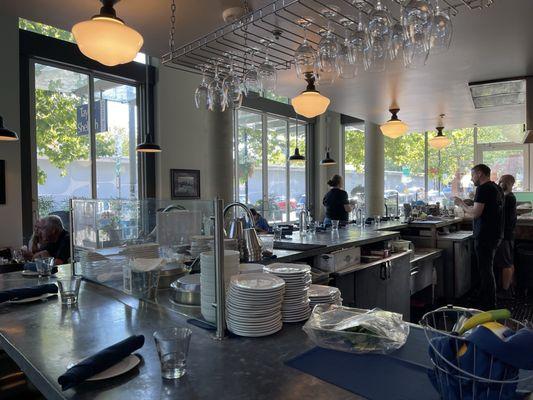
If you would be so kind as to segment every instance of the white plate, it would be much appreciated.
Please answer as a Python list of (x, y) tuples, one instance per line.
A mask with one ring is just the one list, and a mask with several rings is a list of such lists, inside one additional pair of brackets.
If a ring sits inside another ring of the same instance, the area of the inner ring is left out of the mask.
[(242, 263), (240, 264), (239, 265), (239, 273), (241, 274), (254, 273), (262, 273), (263, 271), (263, 267), (265, 267), (261, 264), (247, 263)]
[(270, 273), (281, 274), (294, 275), (303, 274), (311, 271), (311, 266), (303, 264), (287, 263), (274, 263), (264, 267), (264, 270)]
[(282, 279), (275, 276), (263, 273), (249, 273), (251, 274), (236, 275), (231, 277), (231, 285), (239, 288), (252, 290), (257, 291), (272, 291), (284, 287), (285, 283)]
[(240, 336), (251, 337), (259, 337), (271, 335), (281, 330), (283, 326), (282, 322), (281, 324), (275, 327), (271, 330), (258, 333), (246, 331), (247, 330), (241, 330), (237, 329), (233, 330), (229, 329), (234, 333)]
[(10, 300), (9, 303), (14, 304), (21, 304), (33, 302), (43, 300), (53, 296), (57, 296), (59, 294), (57, 293), (46, 293), (42, 295), (19, 300)]
[(139, 357), (135, 354), (131, 354), (119, 362), (111, 367), (87, 379), (87, 381), (96, 381), (108, 379), (121, 375), (131, 370), (137, 366), (141, 361)]

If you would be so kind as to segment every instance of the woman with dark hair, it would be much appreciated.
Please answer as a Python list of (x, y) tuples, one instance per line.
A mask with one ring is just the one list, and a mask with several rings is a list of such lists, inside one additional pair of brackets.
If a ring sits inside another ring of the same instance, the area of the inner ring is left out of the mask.
[(342, 189), (343, 185), (343, 178), (339, 175), (336, 174), (327, 182), (330, 189), (323, 198), (323, 204), (326, 210), (326, 216), (324, 220), (324, 225), (331, 225), (331, 220), (338, 220), (342, 223), (348, 222), (348, 217), (353, 208), (348, 199), (348, 195), (346, 191)]

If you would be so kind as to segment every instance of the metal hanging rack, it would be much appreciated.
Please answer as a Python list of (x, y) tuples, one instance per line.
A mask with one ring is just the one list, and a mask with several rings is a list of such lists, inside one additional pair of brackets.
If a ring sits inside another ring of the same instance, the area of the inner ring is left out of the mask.
[[(296, 21), (308, 18), (311, 23), (307, 29), (307, 40), (316, 46), (320, 39), (319, 32), (327, 28), (327, 20), (322, 14), (323, 10), (332, 10), (332, 5), (341, 9), (331, 23), (336, 35), (341, 38), (345, 28), (339, 20), (345, 19), (357, 24), (358, 20), (356, 16), (361, 11), (363, 18), (367, 18), (373, 10), (377, 0), (277, 0), (255, 11), (251, 11), (236, 21), (227, 24), (183, 46), (175, 47), (174, 43), (175, 31), (175, 0), (173, 0), (170, 37), (170, 50), (162, 56), (162, 65), (201, 74), (200, 65), (216, 61), (228, 62), (227, 54), (232, 54), (234, 59), (234, 69), (237, 75), (243, 75), (250, 63), (260, 64), (265, 55), (264, 39), (271, 41), (269, 52), (270, 62), (279, 70), (291, 69), (295, 49), (303, 42), (303, 29)], [(494, 0), (438, 0), (441, 10), (447, 11), (451, 17), (456, 16), (463, 10), (481, 10), (493, 4)], [(400, 19), (400, 8), (406, 0), (382, 0), (382, 4), (387, 6), (396, 21)], [(252, 50), (256, 55), (252, 61), (251, 57)]]

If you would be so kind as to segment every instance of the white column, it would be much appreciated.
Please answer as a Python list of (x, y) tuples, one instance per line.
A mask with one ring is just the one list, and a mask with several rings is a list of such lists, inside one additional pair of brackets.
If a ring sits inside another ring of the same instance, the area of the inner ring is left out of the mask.
[(383, 215), (384, 207), (384, 137), (380, 130), (378, 125), (370, 122), (365, 122), (365, 199), (366, 215), (369, 216)]

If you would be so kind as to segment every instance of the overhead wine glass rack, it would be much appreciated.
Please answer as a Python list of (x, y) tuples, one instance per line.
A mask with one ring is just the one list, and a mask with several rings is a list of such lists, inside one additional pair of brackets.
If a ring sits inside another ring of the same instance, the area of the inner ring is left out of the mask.
[[(303, 30), (297, 21), (307, 17), (311, 22), (307, 30), (307, 40), (316, 47), (320, 39), (319, 32), (327, 28), (327, 21), (322, 12), (336, 6), (340, 10), (333, 22), (334, 32), (342, 41), (345, 28), (340, 21), (344, 19), (353, 22), (352, 30), (358, 22), (359, 10), (362, 14), (362, 18), (367, 20), (374, 8), (377, 0), (277, 0), (244, 16), (184, 45), (175, 47), (173, 35), (176, 27), (171, 30), (170, 50), (162, 56), (162, 64), (174, 68), (201, 74), (201, 64), (212, 64), (214, 60), (221, 60), (224, 64), (229, 63), (227, 54), (233, 54), (234, 68), (237, 75), (242, 76), (251, 62), (257, 65), (261, 63), (265, 56), (263, 42), (265, 38), (272, 41), (269, 52), (270, 60), (278, 71), (291, 69), (295, 50), (303, 40)], [(441, 10), (447, 11), (451, 17), (457, 16), (461, 11), (481, 10), (493, 4), (494, 0), (438, 0)], [(382, 4), (388, 8), (393, 18), (398, 21), (400, 17), (400, 7), (404, 4), (404, 0), (382, 0)], [(254, 60), (250, 59), (251, 50), (255, 51)], [(436, 0), (430, 0), (434, 5)]]

